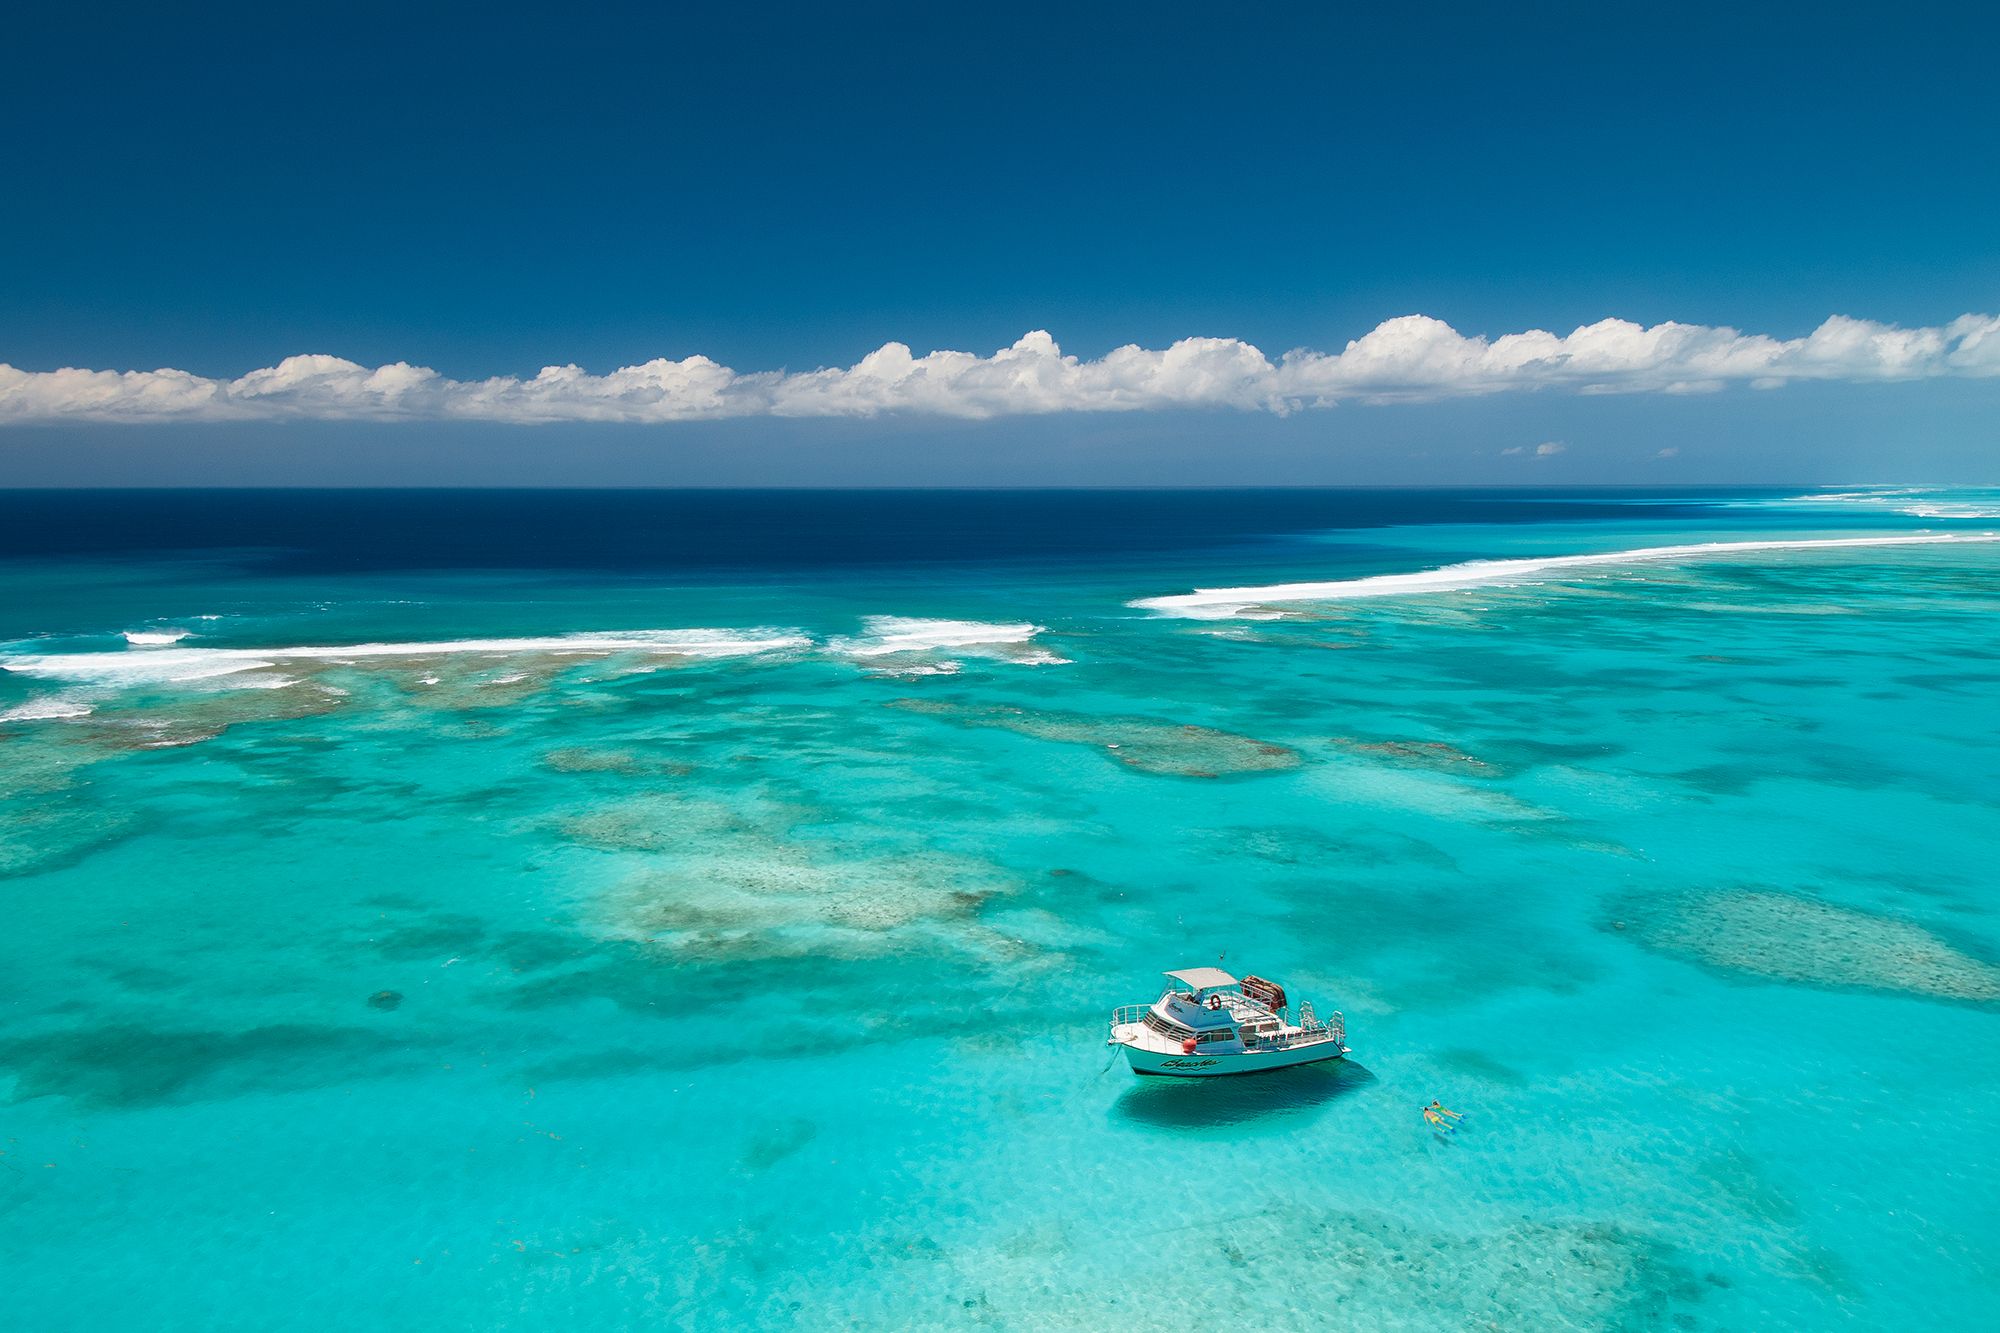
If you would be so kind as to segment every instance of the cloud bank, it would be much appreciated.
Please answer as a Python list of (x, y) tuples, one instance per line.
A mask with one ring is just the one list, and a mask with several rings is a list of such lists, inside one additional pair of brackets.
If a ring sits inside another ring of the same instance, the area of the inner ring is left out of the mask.
[(1125, 345), (1094, 361), (1064, 354), (1049, 333), (1037, 331), (988, 356), (940, 350), (918, 358), (906, 344), (890, 342), (849, 368), (739, 373), (704, 356), (655, 360), (599, 375), (572, 365), (547, 367), (534, 376), (461, 381), (403, 362), (371, 368), (329, 355), (299, 355), (233, 379), (208, 378), (183, 371), (22, 370), (0, 363), (0, 423), (339, 420), (658, 423), (743, 417), (864, 417), (890, 412), (974, 419), (1033, 414), (1219, 408), (1282, 413), (1352, 401), (1386, 404), (1549, 388), (1587, 393), (1702, 392), (1739, 384), (1768, 389), (1803, 380), (1866, 382), (2000, 376), (2000, 316), (1967, 314), (1943, 326), (1910, 329), (1837, 315), (1805, 337), (1786, 340), (1727, 328), (1668, 322), (1649, 327), (1610, 318), (1561, 336), (1540, 329), (1497, 337), (1465, 336), (1438, 319), (1414, 315), (1388, 320), (1336, 353), (1297, 349), (1275, 359), (1237, 338), (1187, 338), (1160, 351)]

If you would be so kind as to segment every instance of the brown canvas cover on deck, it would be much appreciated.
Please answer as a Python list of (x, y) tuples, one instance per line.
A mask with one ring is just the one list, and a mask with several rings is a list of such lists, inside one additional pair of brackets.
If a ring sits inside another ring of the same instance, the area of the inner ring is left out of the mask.
[(1241, 988), (1245, 995), (1266, 1005), (1274, 1011), (1284, 1009), (1287, 1004), (1287, 997), (1282, 986), (1254, 975), (1248, 975), (1241, 981)]

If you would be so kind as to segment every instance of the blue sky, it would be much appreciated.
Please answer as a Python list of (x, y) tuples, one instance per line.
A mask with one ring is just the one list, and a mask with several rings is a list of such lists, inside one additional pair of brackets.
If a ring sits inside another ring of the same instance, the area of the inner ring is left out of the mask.
[(990, 12), (931, 6), (477, 10), (112, 7), (14, 16), (0, 62), (10, 202), (0, 213), (0, 360), (22, 372), (180, 370), (205, 386), (310, 354), (438, 372), (422, 386), (283, 386), (283, 394), (116, 420), (50, 380), (31, 383), (37, 408), (0, 427), (0, 482), (487, 482), (1587, 481), (1987, 479), (2000, 432), (2000, 360), (1948, 340), (1930, 355), (1721, 344), (1613, 370), (1444, 381), (1328, 368), (1303, 389), (1253, 370), (1221, 390), (1068, 388), (1027, 408), (976, 386), (796, 410), (757, 387), (755, 403), (640, 424), (564, 419), (527, 426), (436, 385), (705, 357), (745, 373), (852, 366), (888, 342), (988, 356), (1041, 329), (1082, 360), (1199, 337), (1332, 354), (1397, 316), (1426, 315), (1469, 339), (1626, 321), (1728, 328), (1785, 345), (1834, 316), (1943, 332), (1962, 314), (2000, 312), (1995, 21), (1971, 5), (1642, 12), (1621, 8), (1113, 6)]

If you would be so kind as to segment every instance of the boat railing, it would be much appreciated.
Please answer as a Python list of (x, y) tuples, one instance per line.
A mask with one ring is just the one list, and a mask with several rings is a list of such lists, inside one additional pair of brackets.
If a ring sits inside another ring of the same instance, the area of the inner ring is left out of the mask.
[(1245, 1006), (1255, 1013), (1276, 1016), (1281, 1016), (1283, 1011), (1272, 1007), (1264, 1001), (1243, 992), (1239, 987), (1229, 987), (1214, 993), (1222, 994), (1225, 1002), (1233, 1008), (1238, 1005)]
[(1114, 1028), (1142, 1022), (1145, 1016), (1152, 1006), (1148, 1004), (1128, 1004), (1115, 1007), (1109, 1024)]
[(1301, 1027), (1304, 1033), (1315, 1040), (1334, 1040), (1344, 1045), (1344, 1015), (1337, 1010), (1325, 1021), (1317, 1020), (1308, 1001), (1301, 1008)]
[[(1317, 1016), (1310, 1001), (1303, 1001), (1298, 1008), (1298, 1021), (1294, 1031), (1257, 1037), (1251, 1044), (1264, 1048), (1281, 1049), (1295, 1045), (1314, 1044), (1330, 1040), (1345, 1044), (1344, 1015), (1337, 1010), (1323, 1021)], [(1109, 1020), (1112, 1028), (1143, 1023), (1153, 1006), (1149, 1004), (1128, 1004), (1115, 1007)], [(1247, 1002), (1260, 1013), (1276, 1016), (1282, 1020), (1283, 1011), (1273, 1011), (1251, 999)], [(1226, 991), (1225, 995), (1243, 999), (1232, 991)]]
[(1345, 1045), (1343, 1015), (1337, 1011), (1325, 1021), (1318, 1020), (1309, 1001), (1300, 1005), (1300, 1020), (1295, 1030), (1258, 1037), (1254, 1044), (1260, 1048), (1283, 1049), (1297, 1045), (1308, 1045), (1331, 1041)]

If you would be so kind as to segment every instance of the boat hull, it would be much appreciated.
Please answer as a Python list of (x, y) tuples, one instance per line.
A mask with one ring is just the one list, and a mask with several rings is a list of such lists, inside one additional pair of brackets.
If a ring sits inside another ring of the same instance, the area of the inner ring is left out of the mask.
[(1349, 1049), (1337, 1041), (1326, 1041), (1280, 1050), (1259, 1050), (1213, 1054), (1154, 1050), (1129, 1042), (1121, 1042), (1135, 1074), (1178, 1077), (1210, 1077), (1257, 1074), (1344, 1058)]

